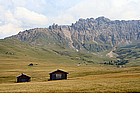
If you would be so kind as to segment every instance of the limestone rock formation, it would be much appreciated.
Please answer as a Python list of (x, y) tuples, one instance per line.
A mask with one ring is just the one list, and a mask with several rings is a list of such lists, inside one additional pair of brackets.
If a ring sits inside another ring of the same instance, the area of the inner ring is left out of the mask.
[(74, 23), (70, 26), (65, 25), (61, 26), (61, 25), (54, 24), (48, 28), (39, 28), (28, 30), (21, 32), (20, 32), (16, 35), (11, 37), (17, 38), (22, 41), (30, 43), (34, 45), (49, 45), (54, 44), (65, 47), (69, 47), (78, 51), (83, 50), (91, 52), (100, 52), (106, 50), (110, 50), (122, 46), (140, 42), (140, 20), (130, 20), (126, 21), (122, 20), (115, 20), (113, 21), (107, 18), (103, 17), (100, 17), (95, 19), (91, 18), (84, 19), (80, 19), (75, 23)]

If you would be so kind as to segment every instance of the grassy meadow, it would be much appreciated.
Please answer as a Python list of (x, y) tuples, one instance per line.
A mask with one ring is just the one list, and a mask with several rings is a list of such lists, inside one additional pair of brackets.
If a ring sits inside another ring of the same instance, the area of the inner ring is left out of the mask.
[[(125, 93), (140, 92), (140, 65), (129, 65), (123, 68), (118, 68), (114, 66), (99, 64), (104, 57), (100, 58), (93, 54), (75, 53), (74, 51), (68, 50), (58, 46), (55, 49), (55, 46), (31, 46), (28, 44), (20, 42), (17, 40), (3, 39), (5, 40), (0, 40), (0, 93), (49, 93), (47, 92), (56, 93), (54, 92), (61, 93), (74, 93), (78, 92), (83, 93), (113, 93), (117, 92), (118, 93)], [(48, 81), (49, 77), (49, 73), (57, 69), (60, 69), (68, 72), (68, 79), (66, 80)], [(25, 83), (16, 83), (16, 76), (21, 75), (19, 74), (24, 73), (32, 77), (31, 82)], [(31, 62), (35, 66), (28, 66)]]
[[(23, 59), (11, 59), (7, 58), (3, 59), (1, 57), (0, 70), (0, 92), (3, 93), (49, 93), (47, 92), (56, 93), (54, 92), (61, 93), (95, 93), (95, 92), (100, 93), (115, 93), (115, 92), (119, 93), (140, 92), (140, 68), (139, 66), (135, 67), (131, 67), (119, 68), (112, 66), (97, 65), (93, 64), (76, 66), (78, 65), (75, 63), (57, 63), (55, 62), (53, 63), (48, 60), (30, 60), (26, 59), (26, 61)], [(68, 79), (69, 80), (64, 80), (48, 81), (49, 77), (49, 73), (57, 69), (61, 69), (66, 71), (69, 72)], [(31, 82), (25, 83), (16, 83), (16, 76), (21, 75), (19, 74), (24, 73), (32, 77)], [(32, 62), (35, 66), (29, 66), (27, 65)]]

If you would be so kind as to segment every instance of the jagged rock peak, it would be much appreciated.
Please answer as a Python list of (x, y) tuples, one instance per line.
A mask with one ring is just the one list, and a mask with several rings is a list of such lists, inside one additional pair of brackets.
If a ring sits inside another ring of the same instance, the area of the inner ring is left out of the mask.
[(85, 19), (81, 18), (77, 21), (75, 22), (77, 23), (81, 22), (79, 23), (83, 22), (87, 23), (88, 22), (94, 22), (98, 21), (107, 22), (111, 22), (111, 20), (110, 19), (103, 16), (97, 18), (96, 19), (92, 18), (89, 18)]
[(110, 22), (111, 20), (103, 16), (96, 18), (95, 20), (99, 21)]

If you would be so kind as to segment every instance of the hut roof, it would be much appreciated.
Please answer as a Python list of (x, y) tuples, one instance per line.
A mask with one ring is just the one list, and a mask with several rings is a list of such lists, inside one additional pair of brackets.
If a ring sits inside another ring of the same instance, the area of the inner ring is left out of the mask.
[(67, 74), (69, 73), (62, 70), (57, 69), (57, 70), (50, 73), (48, 74), (52, 74), (57, 72), (61, 72)]
[(25, 75), (27, 74), (22, 73), (21, 75), (17, 76), (17, 79), (19, 77), (23, 77), (24, 76), (30, 78), (32, 77)]

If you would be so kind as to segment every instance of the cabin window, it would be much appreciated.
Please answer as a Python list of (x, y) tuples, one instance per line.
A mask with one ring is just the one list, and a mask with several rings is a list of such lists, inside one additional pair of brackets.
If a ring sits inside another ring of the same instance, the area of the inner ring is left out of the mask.
[(56, 78), (59, 79), (61, 79), (62, 75), (63, 74), (56, 74)]

